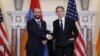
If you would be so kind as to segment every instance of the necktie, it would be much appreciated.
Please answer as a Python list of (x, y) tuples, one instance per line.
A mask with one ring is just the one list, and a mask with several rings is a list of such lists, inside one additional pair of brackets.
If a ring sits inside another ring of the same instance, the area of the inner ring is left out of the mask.
[(60, 21), (60, 26), (63, 31), (63, 24), (61, 19)]
[(39, 29), (41, 29), (41, 22), (39, 21), (37, 21)]

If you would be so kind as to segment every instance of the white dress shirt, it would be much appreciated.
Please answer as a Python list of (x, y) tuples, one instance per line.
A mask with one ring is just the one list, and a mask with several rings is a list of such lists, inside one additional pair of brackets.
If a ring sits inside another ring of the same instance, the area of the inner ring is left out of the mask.
[(61, 21), (60, 20), (62, 20), (63, 28), (64, 31), (65, 23), (65, 17), (61, 17), (63, 18), (59, 18), (59, 26), (60, 24), (61, 26)]

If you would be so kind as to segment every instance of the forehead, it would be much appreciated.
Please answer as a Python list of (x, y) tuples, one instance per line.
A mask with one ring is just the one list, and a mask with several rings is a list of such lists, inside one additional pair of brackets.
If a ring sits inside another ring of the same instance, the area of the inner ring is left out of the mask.
[(62, 8), (57, 8), (57, 10), (65, 10)]
[(40, 12), (42, 11), (38, 8), (36, 8), (35, 7), (34, 12)]

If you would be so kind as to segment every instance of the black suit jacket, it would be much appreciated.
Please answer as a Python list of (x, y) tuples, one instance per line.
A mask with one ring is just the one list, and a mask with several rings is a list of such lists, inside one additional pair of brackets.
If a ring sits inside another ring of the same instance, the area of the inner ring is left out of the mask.
[[(75, 22), (72, 20), (66, 17), (65, 18), (65, 23), (64, 30), (62, 31), (59, 25), (59, 19), (55, 20), (53, 23), (53, 35), (56, 40), (56, 45), (65, 46), (71, 44), (73, 44), (73, 41), (69, 41), (70, 38), (75, 38), (75, 40), (78, 35), (78, 31), (75, 25)], [(73, 33), (74, 33), (74, 34), (73, 35)]]
[(31, 19), (33, 20), (29, 20), (27, 23), (27, 27), (28, 35), (28, 40), (26, 44), (26, 49), (29, 50), (36, 50), (40, 48), (44, 48), (43, 43), (42, 45), (42, 40), (46, 39), (46, 34), (48, 34), (50, 32), (46, 30), (46, 24), (42, 19), (41, 22), (41, 29), (39, 29), (37, 22), (36, 23), (35, 19)]

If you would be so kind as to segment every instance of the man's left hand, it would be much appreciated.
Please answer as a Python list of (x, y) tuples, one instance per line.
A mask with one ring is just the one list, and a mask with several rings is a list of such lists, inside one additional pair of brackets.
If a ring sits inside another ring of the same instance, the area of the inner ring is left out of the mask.
[(46, 45), (47, 44), (47, 40), (42, 40), (43, 45)]

